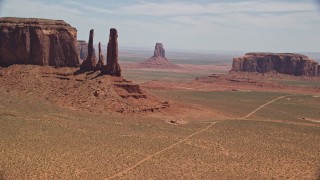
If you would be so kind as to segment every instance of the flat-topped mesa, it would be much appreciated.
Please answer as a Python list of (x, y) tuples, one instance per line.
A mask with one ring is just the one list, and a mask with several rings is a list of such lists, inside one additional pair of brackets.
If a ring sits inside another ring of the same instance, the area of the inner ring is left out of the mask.
[(98, 62), (96, 66), (96, 70), (102, 70), (103, 66), (104, 68), (103, 56), (101, 52), (101, 44), (100, 41), (98, 45), (99, 53), (99, 57), (98, 55), (99, 59)]
[(154, 56), (152, 57), (159, 57), (166, 58), (165, 55), (165, 51), (164, 47), (162, 43), (156, 43), (154, 51)]
[(107, 50), (107, 63), (106, 67), (102, 70), (102, 73), (114, 76), (116, 76), (120, 77), (121, 75), (121, 70), (120, 66), (118, 62), (118, 40), (117, 42), (118, 35), (117, 31), (115, 28), (111, 28), (110, 31), (109, 40)]
[(235, 58), (233, 59), (233, 63), (231, 71), (235, 71), (252, 72), (266, 73), (271, 71), (275, 71), (279, 73), (298, 76), (320, 76), (319, 71), (319, 67), (318, 63), (313, 60), (309, 59), (307, 56), (299, 54), (287, 53), (246, 53), (243, 57)]
[(80, 60), (85, 60), (88, 55), (88, 43), (86, 41), (82, 40), (78, 40), (78, 46), (79, 56)]
[(89, 37), (88, 50), (88, 54), (86, 60), (84, 61), (83, 62), (80, 67), (80, 70), (85, 71), (94, 71), (96, 66), (96, 57), (93, 45), (94, 31), (92, 28), (90, 31)]
[(77, 43), (77, 30), (62, 20), (55, 20), (31, 18), (21, 18), (5, 17), (0, 19), (0, 66), (9, 66), (13, 64), (22, 64), (47, 65), (59, 67), (67, 66), (70, 67), (77, 67), (79, 64), (79, 59)]

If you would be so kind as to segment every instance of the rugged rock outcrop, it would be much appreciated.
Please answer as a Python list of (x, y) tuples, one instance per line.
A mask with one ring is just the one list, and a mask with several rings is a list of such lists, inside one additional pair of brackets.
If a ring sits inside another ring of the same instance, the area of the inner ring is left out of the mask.
[(98, 62), (96, 66), (96, 70), (102, 70), (103, 66), (104, 68), (103, 56), (101, 52), (101, 44), (100, 41), (98, 45), (99, 53), (98, 55), (100, 56), (98, 56), (99, 58)]
[(152, 57), (159, 57), (166, 58), (165, 55), (165, 50), (162, 43), (156, 43), (154, 52), (154, 56)]
[[(109, 76), (101, 76), (100, 72), (78, 73), (78, 70), (74, 68), (56, 68), (49, 66), (21, 65), (13, 65), (6, 68), (0, 68), (0, 86), (1, 92), (11, 92), (12, 89), (20, 95), (29, 95), (31, 94), (51, 103), (55, 103), (60, 106), (69, 108), (71, 107), (79, 111), (87, 111), (101, 113), (107, 115), (112, 111), (124, 113), (141, 113), (158, 111), (162, 111), (170, 106), (169, 102), (165, 102), (149, 93), (133, 82), (125, 80), (123, 77)], [(1, 95), (5, 96), (8, 94), (3, 94)]]
[(117, 30), (113, 28), (111, 28), (110, 31), (109, 40), (107, 50), (107, 63), (106, 67), (102, 70), (102, 73), (109, 74), (109, 75), (121, 77), (121, 70), (120, 66), (118, 62), (118, 40), (117, 42), (118, 35)]
[(85, 60), (88, 55), (88, 43), (86, 41), (82, 40), (78, 40), (78, 47), (79, 57), (81, 60)]
[(162, 43), (156, 43), (154, 51), (154, 55), (150, 58), (138, 64), (138, 67), (144, 68), (169, 69), (173, 69), (180, 68), (180, 66), (174, 64), (169, 61), (165, 56), (165, 51), (164, 47)]
[(246, 53), (245, 56), (233, 59), (233, 63), (231, 71), (255, 72), (264, 73), (272, 71), (276, 71), (276, 72), (290, 75), (301, 76), (319, 76), (319, 67), (318, 63), (308, 58), (307, 56), (299, 54), (283, 53)]
[(79, 59), (77, 45), (77, 30), (65, 22), (61, 20), (38, 19), (34, 18), (17, 18), (7, 17), (5, 18), (0, 18), (0, 66), (9, 66), (13, 64), (22, 64), (47, 65), (60, 67), (64, 66), (75, 67), (79, 65)]
[(94, 31), (92, 28), (90, 31), (89, 37), (88, 50), (88, 57), (87, 55), (85, 62), (84, 60), (80, 67), (80, 70), (85, 71), (94, 71), (96, 67), (96, 57), (93, 45)]

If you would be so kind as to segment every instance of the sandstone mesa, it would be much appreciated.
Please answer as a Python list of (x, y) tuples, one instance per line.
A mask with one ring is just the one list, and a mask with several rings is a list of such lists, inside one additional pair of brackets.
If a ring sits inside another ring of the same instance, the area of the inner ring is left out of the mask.
[(37, 19), (35, 18), (17, 18), (5, 17), (0, 19), (0, 62), (0, 66), (9, 66), (13, 64), (20, 64), (47, 65), (59, 67), (69, 66), (70, 67), (77, 67), (79, 64), (79, 60), (77, 44), (77, 30), (73, 27), (62, 20)]
[(231, 71), (253, 72), (266, 73), (271, 71), (275, 71), (279, 73), (298, 76), (320, 76), (320, 65), (315, 61), (310, 59), (305, 55), (289, 53), (247, 53), (242, 57), (234, 58)]

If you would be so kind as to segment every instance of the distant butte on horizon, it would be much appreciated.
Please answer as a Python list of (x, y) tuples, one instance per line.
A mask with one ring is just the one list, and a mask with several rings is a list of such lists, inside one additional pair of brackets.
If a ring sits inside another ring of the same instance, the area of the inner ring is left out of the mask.
[(156, 43), (154, 51), (154, 55), (150, 58), (140, 63), (139, 64), (138, 66), (142, 68), (147, 68), (164, 69), (176, 69), (181, 68), (181, 67), (177, 65), (172, 63), (166, 58), (165, 54), (165, 50), (163, 44), (158, 42), (159, 43)]
[(246, 53), (243, 57), (234, 58), (231, 71), (254, 72), (263, 73), (267, 73), (271, 71), (275, 71), (279, 73), (298, 76), (320, 76), (320, 65), (315, 61), (311, 59), (307, 56), (301, 54), (287, 53), (270, 53), (257, 52), (253, 53)]

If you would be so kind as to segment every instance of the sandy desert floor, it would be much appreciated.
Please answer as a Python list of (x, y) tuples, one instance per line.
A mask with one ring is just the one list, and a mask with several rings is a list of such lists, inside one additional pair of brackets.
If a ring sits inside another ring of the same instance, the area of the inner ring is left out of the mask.
[[(202, 77), (195, 72), (164, 72), (138, 69), (125, 73), (125, 78), (137, 81), (151, 95), (169, 103), (169, 107), (160, 111), (141, 113), (121, 113), (106, 109), (102, 112), (80, 106), (65, 105), (61, 103), (75, 97), (71, 94), (52, 97), (43, 94), (55, 95), (62, 92), (51, 90), (50, 83), (65, 83), (73, 85), (77, 76), (72, 75), (68, 78), (61, 79), (54, 76), (40, 77), (37, 70), (25, 75), (24, 82), (6, 78), (8, 70), (0, 69), (0, 179), (320, 179), (320, 97), (318, 80), (284, 79), (279, 77), (253, 83), (254, 78), (248, 79), (245, 74), (230, 80), (231, 76), (207, 76), (189, 81), (194, 76)], [(37, 77), (40, 89), (26, 88), (29, 83), (34, 83), (33, 77)], [(95, 100), (88, 95), (89, 105), (93, 106), (97, 103), (111, 103)], [(121, 100), (121, 103), (130, 103), (130, 100)], [(147, 82), (143, 77), (151, 77)], [(301, 81), (308, 82), (301, 85)], [(185, 76), (180, 78), (181, 73)]]

